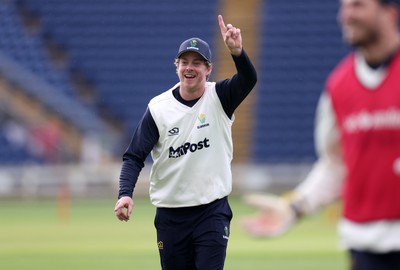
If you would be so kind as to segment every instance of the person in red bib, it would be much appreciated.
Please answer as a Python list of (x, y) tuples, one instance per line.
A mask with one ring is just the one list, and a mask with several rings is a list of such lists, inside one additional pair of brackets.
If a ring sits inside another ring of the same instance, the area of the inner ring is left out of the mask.
[(344, 38), (354, 49), (337, 66), (328, 78), (317, 108), (315, 132), (315, 141), (318, 158), (311, 171), (303, 182), (292, 191), (292, 196), (286, 198), (265, 194), (249, 195), (246, 199), (247, 203), (262, 209), (260, 215), (243, 219), (243, 226), (252, 236), (275, 237), (287, 231), (301, 216), (313, 213), (337, 199), (342, 199), (342, 216), (338, 225), (341, 244), (348, 250), (351, 257), (351, 270), (400, 270), (400, 46), (399, 23), (400, 0), (341, 0), (338, 16)]

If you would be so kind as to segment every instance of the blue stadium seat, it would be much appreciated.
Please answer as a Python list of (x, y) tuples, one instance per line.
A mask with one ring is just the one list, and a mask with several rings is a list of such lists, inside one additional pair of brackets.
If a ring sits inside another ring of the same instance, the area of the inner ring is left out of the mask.
[(48, 54), (45, 50), (43, 41), (39, 36), (28, 33), (22, 22), (22, 20), (18, 12), (17, 7), (13, 1), (8, 2), (10, 3), (0, 3), (0, 50), (32, 71), (37, 75), (48, 80), (48, 82), (62, 91), (71, 95), (73, 94), (72, 88), (68, 76), (68, 71), (58, 69), (53, 66)]

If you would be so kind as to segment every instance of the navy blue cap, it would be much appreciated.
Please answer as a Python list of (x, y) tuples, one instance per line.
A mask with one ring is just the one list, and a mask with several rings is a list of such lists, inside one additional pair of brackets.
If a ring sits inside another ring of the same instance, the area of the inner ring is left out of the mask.
[(211, 62), (211, 51), (209, 45), (203, 40), (199, 38), (194, 37), (189, 39), (188, 39), (183, 42), (182, 43), (179, 48), (178, 54), (177, 54), (176, 58), (179, 58), (183, 53), (188, 52), (196, 52), (202, 56), (206, 61)]

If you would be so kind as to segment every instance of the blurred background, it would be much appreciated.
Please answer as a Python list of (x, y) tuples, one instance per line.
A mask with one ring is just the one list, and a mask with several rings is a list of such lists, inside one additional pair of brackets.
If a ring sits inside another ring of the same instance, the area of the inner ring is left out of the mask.
[[(245, 49), (255, 64), (259, 77), (256, 88), (235, 113), (234, 136), (234, 193), (248, 190), (285, 189), (301, 180), (315, 159), (313, 128), (315, 108), (327, 75), (348, 49), (342, 42), (336, 19), (337, 0), (278, 1), (247, 0), (159, 1), (103, 0), (0, 0), (0, 197), (31, 197), (54, 196), (61, 186), (75, 196), (105, 196), (116, 197), (122, 155), (129, 143), (132, 134), (150, 99), (169, 88), (178, 81), (173, 62), (180, 43), (187, 38), (196, 36), (208, 41), (212, 49), (214, 69), (211, 80), (219, 80), (232, 76), (235, 72), (234, 65), (221, 39), (216, 15), (222, 14), (226, 22), (241, 28)], [(137, 192), (147, 193), (148, 164), (141, 176)]]
[(153, 226), (154, 210), (148, 199), (148, 177), (151, 164), (150, 157), (137, 184), (134, 216), (135, 222), (121, 223), (114, 217), (113, 209), (118, 193), (118, 181), (123, 154), (150, 99), (168, 89), (178, 81), (173, 62), (180, 43), (190, 37), (198, 37), (208, 41), (212, 50), (214, 67), (211, 80), (216, 81), (232, 76), (235, 72), (233, 62), (222, 41), (217, 19), (217, 14), (222, 14), (226, 22), (241, 28), (245, 49), (255, 64), (259, 78), (256, 87), (235, 113), (236, 119), (233, 127), (234, 145), (233, 175), (234, 185), (231, 203), (235, 215), (228, 252), (227, 269), (325, 270), (344, 269), (344, 256), (336, 247), (335, 224), (338, 209), (307, 220), (281, 240), (259, 241), (252, 239), (239, 228), (240, 216), (254, 212), (241, 202), (240, 194), (253, 191), (284, 192), (302, 180), (316, 159), (313, 138), (315, 108), (328, 74), (349, 49), (344, 45), (336, 19), (338, 0), (210, 0), (194, 1), (172, 0), (0, 0), (0, 269), (97, 269), (160, 269)]

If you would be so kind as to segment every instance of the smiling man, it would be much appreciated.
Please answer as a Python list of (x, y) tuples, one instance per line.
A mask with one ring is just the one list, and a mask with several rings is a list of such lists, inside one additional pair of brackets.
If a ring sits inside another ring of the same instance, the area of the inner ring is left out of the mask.
[(233, 157), (231, 129), (234, 119), (234, 111), (250, 92), (257, 81), (256, 72), (242, 46), (242, 37), (239, 29), (229, 24), (225, 25), (222, 16), (217, 16), (223, 40), (237, 68), (237, 73), (231, 78), (215, 82), (208, 82), (212, 69), (210, 48), (206, 42), (196, 37), (186, 40), (180, 45), (175, 62), (179, 82), (168, 90), (152, 99), (143, 117), (134, 133), (130, 144), (123, 156), (123, 162), (120, 177), (119, 199), (115, 207), (116, 217), (122, 221), (129, 221), (133, 207), (133, 191), (138, 178), (147, 156), (150, 152), (154, 161), (150, 176), (150, 196), (152, 204), (156, 207), (155, 225), (157, 232), (157, 242), (163, 270), (216, 270), (223, 269), (229, 236), (232, 213), (227, 197), (232, 189), (231, 161)]

